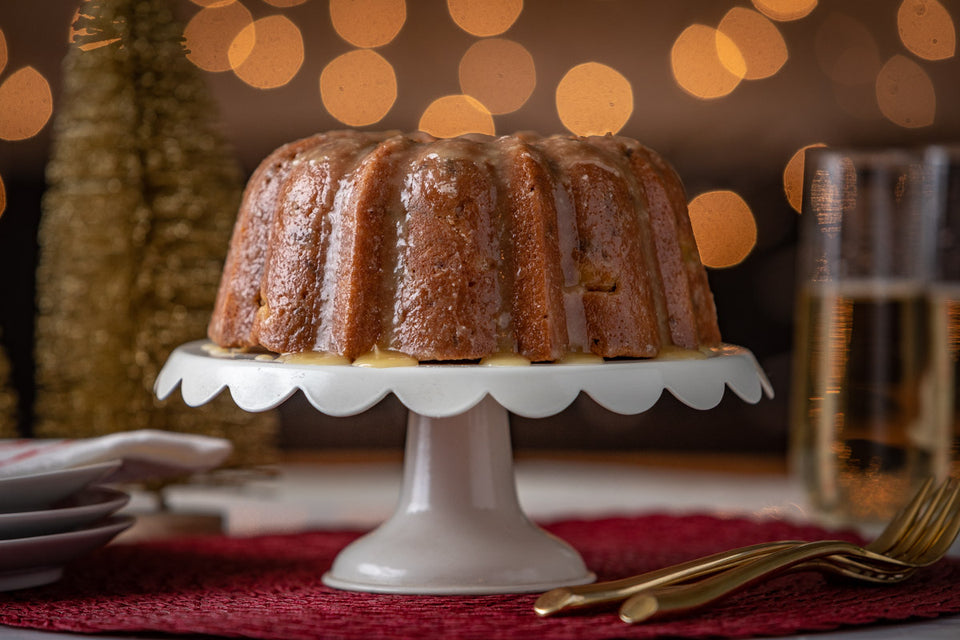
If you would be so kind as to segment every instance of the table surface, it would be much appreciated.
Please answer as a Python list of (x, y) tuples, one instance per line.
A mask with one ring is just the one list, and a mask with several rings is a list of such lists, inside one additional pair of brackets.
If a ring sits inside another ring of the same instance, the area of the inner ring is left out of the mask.
[[(778, 459), (701, 455), (521, 455), (516, 456), (515, 472), (520, 503), (532, 519), (545, 521), (575, 517), (597, 517), (648, 512), (738, 514), (764, 515), (800, 521), (810, 519), (801, 490)], [(292, 458), (277, 466), (277, 475), (254, 475), (241, 484), (220, 486), (183, 486), (167, 490), (165, 497), (168, 507), (178, 516), (161, 518), (150, 514), (156, 506), (151, 495), (135, 493), (126, 511), (138, 515), (138, 523), (116, 543), (198, 531), (214, 522), (229, 534), (246, 535), (299, 531), (313, 528), (374, 527), (391, 514), (398, 496), (402, 466), (399, 454), (370, 452), (342, 453)], [(960, 615), (928, 621), (795, 637), (822, 640), (890, 640), (908, 637), (918, 640), (956, 640), (960, 635)], [(0, 626), (0, 640), (54, 640), (81, 636), (34, 631)], [(122, 640), (133, 636), (82, 636)], [(951, 552), (960, 556), (960, 543)]]

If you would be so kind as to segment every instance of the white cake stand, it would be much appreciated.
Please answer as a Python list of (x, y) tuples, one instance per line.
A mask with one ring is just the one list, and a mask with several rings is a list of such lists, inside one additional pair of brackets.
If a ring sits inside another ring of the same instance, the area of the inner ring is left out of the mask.
[(519, 506), (514, 479), (507, 411), (527, 417), (545, 417), (559, 413), (583, 391), (605, 408), (625, 415), (647, 411), (666, 389), (684, 403), (699, 410), (717, 406), (727, 386), (746, 402), (757, 403), (765, 391), (772, 397), (772, 388), (750, 351), (727, 345), (705, 360), (610, 361), (596, 364), (547, 364), (524, 367), (490, 367), (475, 365), (429, 365), (382, 369), (285, 363), (249, 354), (215, 354), (204, 340), (185, 344), (174, 351), (157, 378), (155, 392), (162, 400), (180, 386), (184, 401), (193, 407), (206, 403), (227, 387), (238, 407), (252, 412), (274, 408), (300, 389), (315, 408), (331, 416), (360, 414), (393, 392), (409, 410), (402, 493), (396, 511), (387, 522), (341, 551), (323, 581), (330, 586), (357, 591), (417, 594), (480, 594), (543, 591), (557, 586), (588, 583), (596, 579), (573, 548), (531, 523)]

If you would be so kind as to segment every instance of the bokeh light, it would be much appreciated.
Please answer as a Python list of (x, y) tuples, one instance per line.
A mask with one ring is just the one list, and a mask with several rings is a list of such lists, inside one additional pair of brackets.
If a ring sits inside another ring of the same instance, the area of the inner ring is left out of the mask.
[(928, 126), (934, 122), (936, 109), (936, 97), (933, 83), (929, 76), (917, 63), (902, 55), (894, 55), (881, 69), (876, 80), (876, 92), (878, 104), (883, 115), (893, 123), (906, 128), (914, 128)]
[(523, 8), (523, 0), (447, 0), (448, 10), (455, 23), (466, 32), (479, 37), (486, 37), (498, 35), (509, 29), (519, 16)]
[(6, 40), (5, 36), (2, 29), (0, 29), (0, 72), (1, 74), (6, 65), (8, 58), (8, 54)]
[(248, 85), (261, 89), (277, 88), (286, 84), (298, 73), (304, 59), (304, 47), (302, 35), (299, 28), (285, 16), (275, 15), (259, 19), (244, 28), (232, 42), (228, 51), (228, 59), (236, 75)]
[(0, 216), (2, 216), (6, 208), (6, 193), (5, 186), (1, 175), (0, 177)]
[(50, 87), (45, 77), (30, 65), (18, 70), (6, 78), (0, 86), (0, 138), (8, 140), (23, 140), (36, 135), (47, 123), (53, 111), (53, 105)]
[(268, 4), (280, 8), (289, 8), (303, 4), (308, 0), (263, 0)]
[(882, 65), (879, 46), (873, 34), (863, 23), (846, 14), (831, 12), (818, 25), (814, 37), (814, 51), (819, 66), (832, 82), (836, 103), (845, 112), (859, 119), (867, 121), (880, 121), (882, 117), (877, 102), (875, 85), (877, 75)]
[(725, 190), (717, 190), (700, 194), (689, 203), (689, 215), (702, 262), (706, 267), (717, 268), (731, 267), (743, 261), (755, 246), (757, 238), (757, 228), (753, 214), (746, 202), (736, 192)]
[(329, 9), (333, 26), (340, 37), (356, 47), (369, 48), (382, 46), (393, 40), (400, 31), (406, 21), (406, 0), (330, 0)]
[(692, 96), (703, 99), (712, 99), (726, 96), (736, 88), (746, 73), (746, 64), (736, 44), (726, 35), (714, 28), (700, 24), (695, 24), (686, 28), (675, 41), (671, 50), (671, 66), (674, 78), (680, 87)]
[(815, 35), (814, 46), (819, 65), (823, 71), (835, 82), (847, 85), (872, 83), (881, 65), (881, 60), (877, 43), (870, 31), (862, 23), (851, 17), (838, 13), (831, 13), (820, 25)]
[(777, 73), (787, 61), (788, 53), (786, 42), (776, 26), (768, 19), (758, 12), (742, 7), (734, 7), (723, 17), (717, 29), (734, 42), (742, 56), (746, 66), (744, 79), (755, 80), (769, 77)]
[(805, 164), (805, 154), (806, 150), (811, 148), (826, 147), (827, 145), (823, 143), (814, 143), (803, 147), (794, 153), (786, 165), (783, 174), (783, 185), (786, 198), (790, 206), (799, 214), (802, 210), (802, 201), (803, 183)]
[[(232, 69), (230, 50), (238, 35), (253, 24), (253, 17), (249, 10), (238, 0), (225, 5), (204, 8), (191, 18), (184, 30), (185, 46), (188, 51), (187, 56), (197, 67), (210, 72), (222, 72)], [(233, 62), (237, 64), (244, 62), (238, 56), (235, 48)]]
[(393, 67), (387, 60), (373, 50), (359, 49), (344, 54), (331, 61), (322, 71), (319, 84), (322, 101), (328, 112), (339, 121), (350, 126), (365, 126), (378, 122), (387, 114), (394, 104), (397, 94), (397, 82)]
[(490, 135), (495, 135), (495, 128), (492, 116), (482, 103), (470, 96), (464, 95), (448, 95), (433, 101), (426, 109), (422, 115), (419, 124), (419, 129), (439, 138), (448, 138), (469, 133), (478, 133)]
[(928, 60), (940, 60), (950, 58), (955, 54), (956, 44), (956, 28), (948, 10), (938, 0), (904, 0), (898, 10), (897, 21), (900, 38), (906, 48), (918, 57)]
[(472, 96), (481, 102), (492, 114), (501, 114), (513, 112), (521, 107), (531, 95), (536, 85), (536, 71), (533, 56), (520, 44), (507, 39), (492, 38), (478, 41), (467, 50), (460, 62), (459, 69), (460, 86), (463, 93)]
[(574, 67), (567, 72), (558, 84), (556, 91), (556, 105), (559, 117), (566, 128), (574, 134), (583, 136), (616, 133), (626, 124), (632, 114), (634, 105), (632, 88), (628, 80), (620, 73), (611, 67), (595, 62), (587, 62)]
[(810, 14), (817, 5), (817, 0), (753, 0), (754, 6), (761, 12), (773, 20), (782, 21), (790, 21), (803, 18)]

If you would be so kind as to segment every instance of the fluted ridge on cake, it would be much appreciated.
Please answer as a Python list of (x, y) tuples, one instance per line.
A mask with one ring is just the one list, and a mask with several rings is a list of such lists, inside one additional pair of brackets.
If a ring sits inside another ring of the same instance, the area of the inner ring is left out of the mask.
[(279, 192), (285, 181), (293, 160), (301, 151), (318, 143), (326, 134), (321, 134), (284, 145), (273, 152), (258, 166), (247, 184), (233, 232), (208, 332), (210, 339), (221, 345), (240, 346), (257, 346), (253, 326), (259, 304), (261, 284)]
[(659, 155), (627, 137), (543, 137), (528, 133), (492, 138), (474, 135), (440, 141), (426, 134), (374, 133), (343, 131), (318, 135), (283, 146), (265, 160), (250, 179), (239, 214), (209, 332), (212, 341), (226, 347), (261, 346), (280, 353), (323, 351), (353, 359), (372, 350), (396, 350), (422, 361), (476, 360), (496, 353), (517, 352), (532, 361), (556, 361), (569, 352), (583, 351), (606, 357), (653, 357), (668, 344), (689, 349), (719, 344), (715, 307), (690, 227), (682, 183)]

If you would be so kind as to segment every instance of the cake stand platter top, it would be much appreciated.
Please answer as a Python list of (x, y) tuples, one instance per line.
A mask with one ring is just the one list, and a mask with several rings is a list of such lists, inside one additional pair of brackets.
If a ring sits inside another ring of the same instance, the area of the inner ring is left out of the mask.
[(433, 418), (451, 417), (468, 411), (488, 395), (509, 411), (525, 417), (540, 418), (560, 413), (583, 391), (604, 408), (620, 414), (637, 414), (653, 407), (665, 389), (690, 407), (707, 410), (719, 404), (727, 386), (746, 403), (757, 403), (763, 394), (773, 397), (773, 389), (750, 350), (726, 344), (703, 359), (664, 359), (609, 361), (593, 364), (535, 364), (528, 366), (491, 366), (458, 364), (384, 368), (289, 363), (245, 352), (217, 352), (208, 341), (201, 340), (181, 345), (171, 354), (155, 383), (157, 397), (166, 398), (179, 386), (184, 400), (190, 406), (201, 406), (227, 388), (238, 406), (250, 412), (276, 408), (299, 389), (316, 409), (330, 416), (347, 416), (362, 413), (393, 392), (410, 411)]

